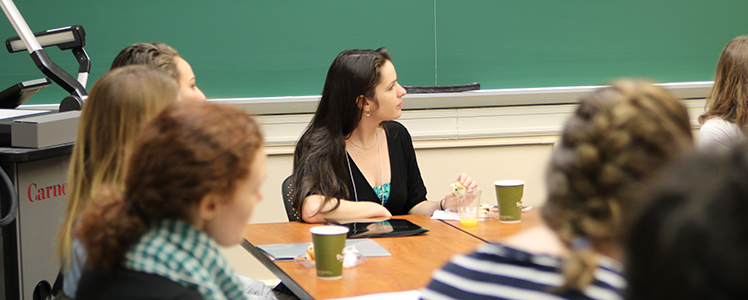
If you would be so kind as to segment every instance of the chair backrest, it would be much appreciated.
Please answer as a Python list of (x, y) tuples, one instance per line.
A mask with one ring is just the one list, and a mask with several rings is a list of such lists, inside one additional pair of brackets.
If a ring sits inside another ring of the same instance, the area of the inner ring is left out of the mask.
[(53, 295), (52, 292), (52, 288), (50, 284), (45, 280), (42, 280), (38, 282), (33, 291), (32, 299), (35, 300), (51, 300)]
[(282, 183), (282, 196), (285, 208), (289, 222), (294, 221), (301, 221), (299, 214), (297, 210), (293, 204), (293, 195), (292, 176), (288, 176)]

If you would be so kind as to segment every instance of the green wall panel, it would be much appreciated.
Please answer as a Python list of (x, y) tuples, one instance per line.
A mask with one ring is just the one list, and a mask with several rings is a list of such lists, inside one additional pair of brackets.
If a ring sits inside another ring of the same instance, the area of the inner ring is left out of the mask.
[[(34, 32), (76, 24), (83, 25), (87, 33), (86, 49), (93, 63), (88, 88), (107, 71), (115, 54), (132, 43), (161, 41), (175, 47), (192, 66), (198, 78), (198, 84), (208, 98), (231, 98), (312, 95), (320, 94), (328, 66), (343, 49), (387, 47), (392, 53), (400, 82), (406, 85), (442, 85), (480, 82), (483, 89), (587, 85), (603, 84), (618, 76), (643, 77), (662, 82), (710, 80), (720, 51), (731, 38), (748, 33), (748, 1), (664, 1), (553, 1), (477, 0), (275, 1), (201, 1), (193, 0), (175, 1), (38, 0), (14, 1)], [(43, 77), (26, 54), (0, 51), (0, 89), (21, 81)], [(29, 103), (58, 103), (67, 93), (54, 84), (34, 96)], [(53, 60), (71, 73), (78, 71), (72, 53), (46, 48)], [(8, 21), (0, 21), (0, 40), (16, 35)]]

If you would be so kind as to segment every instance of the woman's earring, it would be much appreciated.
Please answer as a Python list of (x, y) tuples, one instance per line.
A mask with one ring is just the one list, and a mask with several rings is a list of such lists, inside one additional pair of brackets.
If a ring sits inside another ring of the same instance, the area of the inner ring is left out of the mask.
[(371, 113), (370, 109), (367, 109), (365, 112), (365, 116), (368, 117), (372, 114)]

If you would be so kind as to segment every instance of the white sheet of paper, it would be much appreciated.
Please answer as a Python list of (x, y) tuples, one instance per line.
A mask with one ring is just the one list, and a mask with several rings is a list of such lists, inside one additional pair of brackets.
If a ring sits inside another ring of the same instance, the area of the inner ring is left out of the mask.
[[(438, 220), (446, 220), (459, 221), (459, 214), (453, 212), (438, 210), (436, 210), (432, 216), (431, 219)], [(482, 217), (477, 220), (479, 221), (485, 221)]]
[(436, 210), (433, 214), (431, 218), (431, 219), (440, 220), (450, 220), (459, 221), (459, 215), (441, 210)]

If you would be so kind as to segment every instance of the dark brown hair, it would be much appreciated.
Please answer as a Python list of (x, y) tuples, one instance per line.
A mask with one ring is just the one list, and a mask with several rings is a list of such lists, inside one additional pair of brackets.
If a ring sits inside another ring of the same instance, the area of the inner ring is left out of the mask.
[(593, 272), (597, 264), (593, 250), (598, 250), (604, 245), (617, 242), (621, 224), (621, 210), (628, 202), (626, 195), (635, 184), (642, 182), (675, 155), (692, 147), (692, 137), (689, 118), (686, 108), (666, 90), (643, 81), (619, 80), (610, 85), (582, 98), (576, 112), (566, 123), (559, 143), (553, 153), (547, 177), (548, 199), (541, 213), (545, 222), (554, 229), (562, 241), (570, 247), (577, 237), (587, 239), (592, 247), (574, 247), (569, 259), (564, 261), (565, 288), (581, 290), (593, 280)]
[(236, 182), (250, 176), (250, 164), (263, 143), (258, 124), (243, 111), (233, 106), (206, 103), (177, 102), (169, 106), (146, 126), (134, 145), (132, 154), (129, 158), (126, 173), (124, 194), (113, 188), (105, 189), (93, 197), (100, 197), (92, 202), (82, 214), (76, 233), (85, 246), (91, 268), (110, 269), (120, 261), (125, 252), (147, 229), (149, 221), (165, 219), (176, 219), (191, 222), (195, 216), (198, 204), (207, 194), (230, 195), (235, 190)]
[[(349, 179), (348, 171), (345, 165), (345, 138), (349, 136), (358, 125), (363, 114), (362, 103), (357, 103), (357, 98), (362, 95), (376, 102), (374, 91), (380, 80), (380, 69), (391, 56), (384, 47), (376, 50), (345, 50), (338, 55), (329, 69), (319, 105), (311, 123), (301, 137), (294, 152), (293, 175), (293, 202), (298, 211), (302, 211), (304, 199), (311, 194), (324, 195), (324, 201), (318, 212), (330, 201), (349, 198), (349, 193), (346, 183)], [(331, 210), (335, 209), (340, 205), (337, 201)]]
[(641, 203), (632, 214), (636, 216), (629, 225), (628, 232), (624, 234), (626, 279), (628, 283), (626, 299), (748, 299), (748, 261), (744, 259), (748, 254), (748, 144), (742, 143), (724, 154), (704, 153), (683, 158), (672, 164), (640, 193)]

